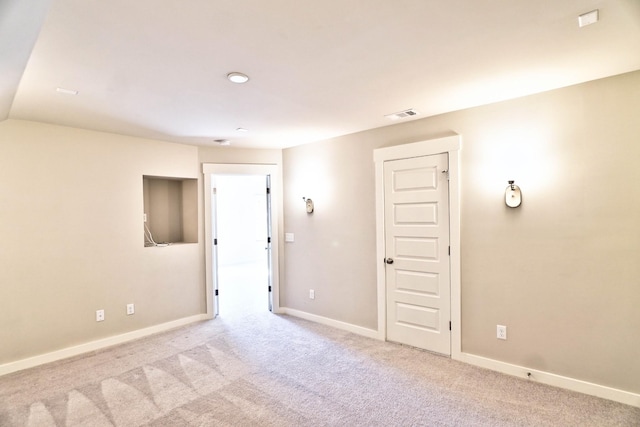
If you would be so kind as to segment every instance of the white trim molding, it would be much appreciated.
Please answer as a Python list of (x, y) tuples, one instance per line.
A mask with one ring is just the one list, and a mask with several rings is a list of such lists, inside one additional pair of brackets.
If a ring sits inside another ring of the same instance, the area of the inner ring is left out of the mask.
[(213, 294), (215, 273), (212, 258), (212, 230), (213, 232), (211, 201), (212, 175), (218, 174), (237, 175), (271, 175), (272, 252), (271, 276), (272, 280), (272, 313), (280, 313), (279, 301), (280, 277), (279, 273), (283, 266), (283, 260), (279, 257), (284, 251), (281, 235), (283, 228), (283, 201), (282, 166), (278, 164), (219, 163), (202, 163), (202, 171), (204, 178), (204, 208), (205, 216), (204, 220), (205, 236), (205, 265), (206, 299), (207, 314), (210, 318), (214, 318), (214, 301)]
[[(634, 393), (576, 379), (546, 372), (467, 353), (460, 352), (452, 359), (475, 366), (547, 385), (561, 388), (633, 406), (640, 407), (640, 394)], [(384, 340), (384, 337), (380, 338), (379, 331), (374, 330), (290, 308), (281, 307), (281, 314), (289, 315), (321, 324), (377, 340)]]
[(452, 327), (451, 334), (451, 358), (458, 358), (461, 352), (461, 286), (460, 263), (460, 199), (459, 184), (460, 180), (459, 157), (459, 152), (461, 148), (461, 137), (457, 135), (447, 137), (382, 148), (374, 150), (376, 189), (376, 229), (377, 259), (381, 262), (377, 262), (378, 329), (376, 338), (386, 340), (386, 306), (385, 269), (382, 260), (385, 256), (384, 217), (384, 162), (393, 160), (447, 153), (449, 157), (449, 190), (450, 240), (451, 252), (450, 256), (451, 316)]
[(630, 392), (572, 378), (520, 366), (488, 358), (467, 353), (462, 353), (455, 359), (468, 364), (484, 368), (544, 384), (602, 398), (637, 407), (640, 407), (640, 394)]
[(280, 307), (280, 314), (284, 314), (289, 315), (321, 324), (339, 329), (369, 338), (378, 339), (378, 331), (371, 329), (336, 320), (298, 310), (285, 307)]
[[(640, 394), (634, 393), (576, 379), (508, 363), (472, 354), (460, 352), (452, 359), (475, 366), (547, 385), (569, 390), (633, 406), (640, 407)], [(285, 307), (281, 307), (281, 313), (304, 319), (377, 340), (383, 340), (378, 331), (340, 321)]]
[(61, 360), (135, 340), (190, 324), (209, 319), (206, 314), (200, 314), (145, 328), (97, 340), (51, 352), (12, 362), (0, 365), (0, 376), (49, 363)]

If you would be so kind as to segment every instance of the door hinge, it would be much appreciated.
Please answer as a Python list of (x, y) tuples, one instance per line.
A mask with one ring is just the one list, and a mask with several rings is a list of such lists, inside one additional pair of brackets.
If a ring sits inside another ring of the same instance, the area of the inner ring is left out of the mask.
[(268, 237), (267, 239), (267, 243), (269, 243), (270, 245), (271, 241), (271, 237)]
[(452, 323), (453, 322), (449, 321), (449, 329), (451, 332), (452, 328)]
[(266, 193), (269, 194), (270, 194), (271, 190), (271, 188), (269, 187), (266, 188)]
[(448, 250), (448, 254), (450, 257), (451, 253), (451, 248), (449, 245)]
[(216, 238), (214, 238), (214, 245), (217, 245), (218, 243), (218, 239)]
[(272, 292), (272, 288), (270, 284), (268, 287), (268, 292)]
[(215, 294), (214, 292), (215, 296), (217, 296), (219, 295), (219, 290), (217, 289), (215, 289)]
[(441, 173), (445, 174), (447, 180), (449, 181), (450, 177), (449, 172), (449, 170), (443, 170)]
[(216, 195), (217, 193), (217, 188), (213, 187), (212, 190), (212, 194)]

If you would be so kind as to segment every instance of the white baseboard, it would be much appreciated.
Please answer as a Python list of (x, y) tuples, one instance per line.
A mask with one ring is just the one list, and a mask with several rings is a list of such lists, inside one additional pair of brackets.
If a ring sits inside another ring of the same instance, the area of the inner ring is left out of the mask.
[[(462, 353), (456, 359), (463, 362), (503, 373), (527, 379), (541, 383), (582, 393), (637, 407), (640, 407), (640, 394), (633, 393), (572, 378), (515, 365), (467, 353)], [(532, 376), (527, 376), (529, 372)]]
[[(546, 372), (511, 364), (488, 358), (467, 353), (460, 353), (459, 357), (453, 358), (465, 363), (541, 383), (566, 389), (614, 401), (640, 408), (640, 394), (630, 392)], [(201, 314), (102, 339), (44, 354), (0, 365), (0, 376), (105, 348), (162, 332), (192, 323), (210, 319), (207, 314)], [(333, 327), (363, 336), (383, 341), (378, 331), (294, 309), (283, 307), (279, 307), (278, 313), (289, 315)]]
[(105, 348), (162, 332), (192, 323), (209, 319), (206, 314), (200, 314), (145, 328), (106, 338), (93, 341), (67, 348), (0, 365), (0, 376), (45, 364)]
[[(476, 366), (541, 383), (582, 393), (618, 402), (640, 408), (640, 394), (630, 392), (546, 372), (507, 363), (467, 353), (461, 353), (457, 355), (453, 355), (453, 359)], [(293, 309), (281, 307), (279, 312), (312, 321), (371, 338), (384, 341), (384, 337), (381, 337), (378, 331)], [(526, 375), (531, 372), (531, 376)]]
[(286, 314), (332, 327), (350, 332), (370, 338), (377, 339), (379, 340), (379, 331), (370, 329), (344, 322), (305, 312), (298, 310), (285, 307), (280, 307), (279, 313)]

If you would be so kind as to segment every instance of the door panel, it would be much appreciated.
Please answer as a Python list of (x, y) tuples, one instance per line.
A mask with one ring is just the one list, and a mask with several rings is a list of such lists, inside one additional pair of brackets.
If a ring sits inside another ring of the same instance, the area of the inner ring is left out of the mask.
[(420, 329), (430, 329), (437, 332), (439, 325), (439, 319), (438, 312), (439, 311), (422, 306), (418, 306), (411, 304), (397, 303), (397, 317), (396, 321), (406, 327), (414, 327)]
[(419, 238), (395, 237), (395, 258), (399, 261), (438, 261), (438, 240), (433, 238)]
[(393, 263), (386, 265), (387, 339), (444, 354), (450, 354), (450, 333), (449, 329), (450, 313), (449, 235), (448, 188), (447, 174), (448, 154), (430, 156), (388, 161), (384, 165), (385, 207), (385, 233), (386, 257), (393, 259)]
[(396, 269), (396, 275), (395, 280), (397, 289), (402, 291), (422, 293), (437, 296), (439, 295), (439, 276), (436, 274)]
[(399, 225), (408, 225), (429, 224), (436, 225), (438, 220), (437, 217), (437, 209), (438, 205), (435, 203), (416, 203), (414, 204), (395, 205), (394, 208), (395, 222)]

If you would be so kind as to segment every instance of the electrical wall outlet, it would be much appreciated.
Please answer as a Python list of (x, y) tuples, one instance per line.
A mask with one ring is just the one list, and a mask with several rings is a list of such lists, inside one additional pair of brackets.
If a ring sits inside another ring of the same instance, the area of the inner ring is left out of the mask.
[(133, 303), (129, 303), (131, 304), (127, 304), (126, 309), (127, 315), (133, 315), (135, 312), (135, 308)]
[(497, 338), (499, 339), (506, 340), (507, 338), (507, 327), (502, 325), (497, 325)]
[(312, 288), (310, 291), (309, 289), (309, 298), (311, 299), (315, 299), (315, 292)]
[(102, 309), (96, 311), (96, 321), (99, 322), (104, 321), (105, 319), (105, 311)]

